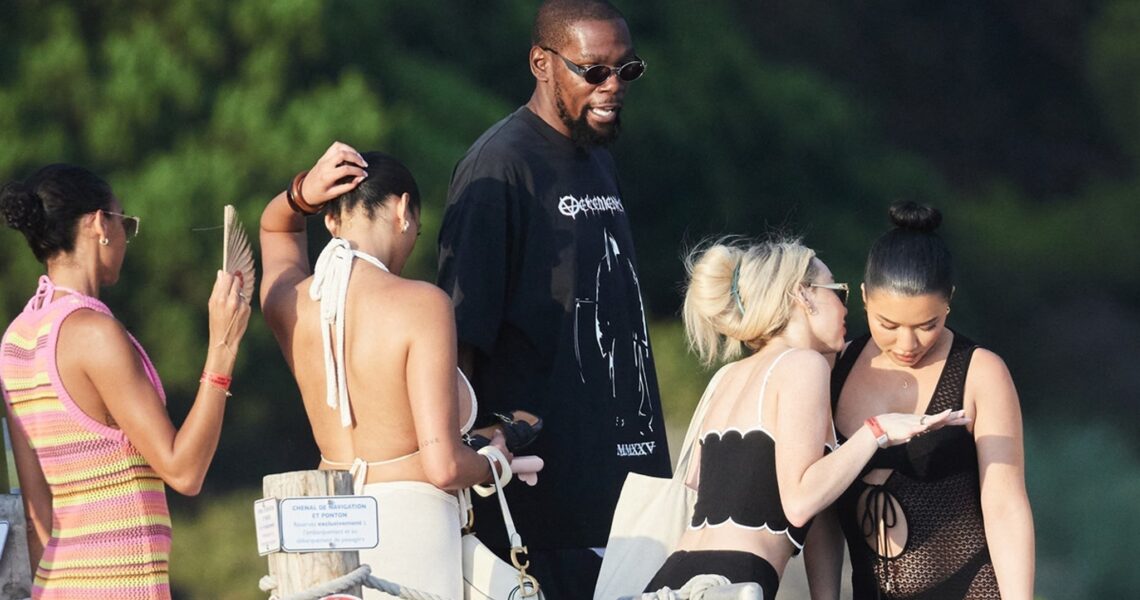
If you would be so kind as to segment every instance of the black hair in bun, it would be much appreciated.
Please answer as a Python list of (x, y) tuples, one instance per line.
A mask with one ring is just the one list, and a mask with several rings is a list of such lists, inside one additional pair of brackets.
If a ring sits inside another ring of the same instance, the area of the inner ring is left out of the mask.
[(895, 228), (882, 235), (873, 245), (868, 256), (864, 274), (864, 284), (868, 292), (879, 289), (907, 296), (938, 294), (949, 300), (954, 288), (951, 254), (944, 241), (934, 232), (941, 223), (942, 215), (937, 209), (910, 201), (896, 203), (890, 207), (889, 214)]
[(901, 201), (892, 205), (889, 210), (890, 219), (896, 227), (925, 233), (933, 232), (941, 224), (942, 218), (941, 212), (932, 207), (920, 205), (912, 201)]
[(37, 260), (43, 262), (60, 252), (69, 252), (74, 249), (77, 224), (82, 215), (111, 208), (112, 196), (110, 185), (86, 168), (65, 164), (53, 164), (41, 168), (22, 182), (16, 181), (6, 183), (0, 191), (0, 207), (8, 226), (22, 232)]
[(46, 217), (43, 205), (39, 198), (21, 182), (13, 181), (5, 185), (0, 191), (0, 212), (2, 212), (8, 226), (23, 233), (36, 232), (42, 228)]

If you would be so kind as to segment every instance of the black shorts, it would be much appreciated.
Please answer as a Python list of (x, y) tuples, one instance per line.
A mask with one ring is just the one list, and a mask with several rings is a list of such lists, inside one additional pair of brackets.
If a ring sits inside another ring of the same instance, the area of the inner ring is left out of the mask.
[(681, 588), (692, 578), (698, 575), (707, 574), (724, 576), (733, 583), (757, 583), (761, 585), (765, 599), (774, 598), (779, 585), (779, 576), (774, 567), (763, 558), (749, 552), (716, 550), (714, 551), (677, 551), (671, 554), (647, 586), (645, 592), (655, 592), (666, 586), (674, 590)]

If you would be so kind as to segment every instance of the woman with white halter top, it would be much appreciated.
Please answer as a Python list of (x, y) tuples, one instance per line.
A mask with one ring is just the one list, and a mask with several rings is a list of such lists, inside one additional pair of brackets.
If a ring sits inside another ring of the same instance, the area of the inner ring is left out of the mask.
[[(321, 457), (321, 469), (351, 469), (357, 493), (378, 498), (380, 524), (379, 547), (361, 554), (361, 563), (370, 564), (373, 574), (403, 586), (449, 598), (462, 598), (460, 535), (463, 522), (455, 491), (491, 480), (488, 461), (463, 444), (459, 436), (469, 428), (475, 413), (475, 396), (456, 366), (456, 336), (451, 298), (432, 284), (399, 277), (420, 231), (418, 186), (408, 169), (395, 158), (375, 151), (363, 155), (339, 141), (331, 146), (310, 170), (302, 173), (267, 205), (262, 215), (260, 236), (263, 265), (262, 310), (296, 379)], [(332, 238), (311, 271), (307, 256), (306, 217), (320, 212)], [(500, 433), (491, 442), (510, 459)], [(366, 598), (389, 597), (377, 591), (365, 590)]]

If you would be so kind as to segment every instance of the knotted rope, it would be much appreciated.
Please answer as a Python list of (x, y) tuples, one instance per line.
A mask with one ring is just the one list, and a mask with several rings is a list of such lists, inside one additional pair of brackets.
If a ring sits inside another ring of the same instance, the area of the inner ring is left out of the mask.
[(372, 576), (370, 566), (365, 564), (350, 572), (345, 575), (312, 587), (306, 590), (284, 597), (276, 596), (273, 592), (277, 587), (277, 582), (273, 576), (267, 575), (261, 578), (259, 585), (261, 590), (271, 594), (270, 600), (316, 600), (329, 595), (343, 592), (353, 587), (360, 585), (381, 591), (405, 600), (455, 600), (445, 598), (429, 593), (409, 588)]

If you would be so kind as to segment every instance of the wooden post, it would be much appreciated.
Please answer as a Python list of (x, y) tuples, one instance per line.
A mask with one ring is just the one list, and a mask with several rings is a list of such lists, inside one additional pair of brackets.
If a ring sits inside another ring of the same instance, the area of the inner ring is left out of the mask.
[[(277, 583), (276, 595), (280, 597), (298, 593), (346, 574), (359, 567), (358, 551), (339, 551), (331, 552), (291, 553), (277, 552), (268, 555), (268, 571)], [(319, 470), (310, 470), (268, 475), (263, 478), (263, 497), (282, 499), (290, 497), (349, 495), (353, 493), (352, 479), (347, 471)], [(361, 597), (360, 585), (343, 592)]]
[(0, 494), (0, 520), (6, 520), (10, 524), (7, 539), (4, 544), (3, 555), (0, 559), (0, 600), (22, 600), (31, 596), (32, 575), (30, 571), (29, 554), (27, 543), (27, 528), (21, 494)]

